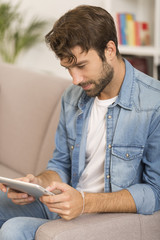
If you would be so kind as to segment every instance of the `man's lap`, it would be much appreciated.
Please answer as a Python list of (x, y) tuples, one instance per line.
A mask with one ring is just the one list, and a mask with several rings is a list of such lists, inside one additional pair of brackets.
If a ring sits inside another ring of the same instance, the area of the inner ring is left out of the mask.
[(30, 204), (24, 205), (22, 206), (14, 204), (9, 198), (8, 200), (7, 194), (0, 192), (0, 221), (6, 221), (11, 218), (16, 217), (22, 216), (29, 217), (34, 217), (47, 219), (48, 218), (46, 210), (41, 202), (38, 200)]
[(14, 204), (9, 198), (8, 200), (7, 194), (0, 192), (0, 228), (1, 226), (0, 233), (0, 239), (8, 240), (12, 239), (13, 240), (22, 239), (20, 240), (30, 239), (34, 239), (35, 234), (39, 226), (45, 223), (50, 220), (53, 220), (59, 218), (57, 214), (53, 213), (50, 212), (46, 206), (45, 206), (38, 200), (30, 204), (24, 205), (22, 206)]
[(24, 240), (31, 240), (35, 239), (35, 235), (38, 228), (43, 224), (49, 221), (50, 220), (45, 219), (30, 217), (13, 217), (15, 218), (11, 218), (5, 222), (2, 226), (0, 230), (0, 239), (3, 240), (19, 240), (17, 239)]
[[(8, 200), (7, 194), (5, 194), (2, 192), (0, 192), (0, 227), (2, 226), (4, 222), (8, 221), (9, 219), (14, 218), (18, 220), (21, 219), (19, 218), (25, 219), (25, 217), (27, 222), (27, 218), (33, 219), (41, 219), (40, 221), (40, 223), (42, 219), (45, 220), (51, 220), (59, 218), (56, 213), (51, 213), (46, 206), (45, 206), (38, 200), (30, 204), (24, 205), (22, 206), (14, 204), (9, 198)], [(33, 221), (36, 222), (36, 220)]]

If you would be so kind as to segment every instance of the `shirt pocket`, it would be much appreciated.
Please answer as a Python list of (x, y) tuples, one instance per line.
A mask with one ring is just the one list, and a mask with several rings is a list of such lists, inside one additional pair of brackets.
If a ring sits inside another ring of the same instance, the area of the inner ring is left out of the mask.
[(116, 185), (122, 188), (128, 187), (129, 186), (133, 183), (134, 183), (139, 174), (139, 167), (142, 159), (144, 146), (122, 146), (118, 145), (120, 146), (112, 146), (111, 157), (111, 182)]

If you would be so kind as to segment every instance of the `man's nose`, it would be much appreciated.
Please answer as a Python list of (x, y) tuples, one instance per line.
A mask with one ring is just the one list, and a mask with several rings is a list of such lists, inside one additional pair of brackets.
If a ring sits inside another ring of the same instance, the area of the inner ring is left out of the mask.
[(72, 69), (69, 71), (72, 78), (72, 81), (74, 85), (77, 85), (83, 81), (83, 78), (82, 73), (81, 73), (76, 69)]

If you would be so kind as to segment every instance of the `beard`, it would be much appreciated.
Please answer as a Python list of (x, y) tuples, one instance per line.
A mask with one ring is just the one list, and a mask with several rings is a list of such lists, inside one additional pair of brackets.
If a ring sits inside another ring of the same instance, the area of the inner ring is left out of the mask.
[(84, 87), (90, 84), (92, 84), (95, 86), (92, 89), (86, 90), (85, 91), (88, 96), (93, 97), (99, 96), (100, 94), (108, 84), (112, 81), (114, 73), (113, 67), (111, 66), (105, 61), (104, 63), (103, 61), (103, 68), (100, 74), (100, 77), (98, 79), (94, 80), (90, 80), (84, 83), (80, 83), (79, 86)]

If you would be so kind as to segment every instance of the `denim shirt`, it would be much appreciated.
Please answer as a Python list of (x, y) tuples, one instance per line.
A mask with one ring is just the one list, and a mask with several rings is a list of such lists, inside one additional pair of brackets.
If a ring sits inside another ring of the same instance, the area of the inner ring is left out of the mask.
[[(106, 155), (104, 167), (104, 171), (105, 187), (104, 192), (114, 192), (122, 189), (126, 189), (131, 193), (136, 205), (137, 213), (146, 214), (150, 214), (160, 209), (160, 82), (146, 75), (132, 67), (130, 63), (125, 60), (126, 70), (125, 77), (118, 96), (115, 102), (108, 109), (106, 116)], [(53, 154), (53, 158), (49, 161), (47, 169), (56, 171), (60, 176), (63, 181), (76, 188), (80, 177), (85, 167), (86, 142), (87, 136), (88, 123), (94, 98), (88, 97), (81, 87), (72, 85), (67, 89), (62, 98), (62, 104), (60, 118), (55, 139), (56, 147)]]

